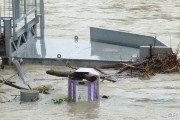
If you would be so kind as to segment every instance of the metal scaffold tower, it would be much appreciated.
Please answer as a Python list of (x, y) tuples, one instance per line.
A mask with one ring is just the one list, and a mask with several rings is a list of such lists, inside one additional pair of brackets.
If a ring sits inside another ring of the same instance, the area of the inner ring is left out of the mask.
[[(12, 60), (13, 57), (17, 55), (17, 53), (21, 52), (25, 49), (24, 46), (26, 46), (30, 43), (38, 39), (40, 39), (40, 44), (45, 44), (44, 41), (44, 0), (1, 0), (0, 6), (0, 57), (7, 59), (9, 64), (11, 64)], [(39, 26), (39, 29), (36, 28)]]

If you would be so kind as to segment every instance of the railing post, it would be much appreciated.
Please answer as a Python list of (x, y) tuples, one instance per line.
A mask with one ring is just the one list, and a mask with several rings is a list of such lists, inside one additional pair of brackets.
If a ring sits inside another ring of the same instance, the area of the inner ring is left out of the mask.
[(46, 55), (46, 51), (44, 37), (44, 23), (45, 25), (44, 20), (44, 0), (40, 0), (40, 39), (41, 49), (42, 57), (45, 57)]
[[(27, 11), (27, 0), (24, 0), (24, 15), (26, 15)], [(25, 27), (26, 31), (28, 31), (27, 28), (27, 17), (24, 18), (25, 23)]]
[(20, 16), (20, 0), (16, 0), (15, 3), (15, 19), (18, 19)]
[(4, 21), (4, 29), (5, 39), (5, 43), (6, 57), (10, 58), (9, 59), (9, 64), (11, 64), (11, 55), (12, 51), (11, 38), (12, 34), (11, 29), (11, 18), (5, 18)]
[[(34, 4), (36, 9), (35, 14), (35, 18), (37, 19), (38, 18), (37, 11), (37, 0), (34, 0)], [(34, 27), (35, 33), (36, 38), (37, 36), (37, 25), (35, 25)]]
[(1, 29), (2, 29), (1, 26), (1, 6), (0, 9), (0, 39), (1, 37), (1, 32), (2, 34)]
[(17, 1), (13, 0), (12, 1), (12, 13), (13, 17), (12, 15), (13, 19), (13, 42), (15, 39), (15, 34), (16, 22), (15, 24), (16, 17), (15, 19), (16, 14), (15, 3)]
[(44, 23), (45, 25), (44, 20), (44, 0), (40, 0), (40, 35), (41, 39), (44, 39)]

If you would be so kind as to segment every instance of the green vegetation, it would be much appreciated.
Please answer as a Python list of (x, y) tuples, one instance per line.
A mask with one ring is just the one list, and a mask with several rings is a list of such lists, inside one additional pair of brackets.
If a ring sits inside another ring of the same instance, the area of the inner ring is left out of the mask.
[(35, 88), (32, 89), (35, 90), (36, 90), (40, 92), (41, 93), (45, 93), (49, 91), (50, 87), (42, 85), (43, 86), (39, 86)]
[(53, 104), (60, 104), (64, 102), (71, 103), (73, 101), (68, 97), (64, 98), (54, 99), (51, 100), (55, 103)]

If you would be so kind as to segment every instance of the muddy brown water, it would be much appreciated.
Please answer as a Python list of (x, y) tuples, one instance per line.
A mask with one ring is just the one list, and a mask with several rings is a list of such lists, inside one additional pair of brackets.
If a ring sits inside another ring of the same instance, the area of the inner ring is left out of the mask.
[[(40, 94), (40, 100), (33, 103), (20, 103), (19, 98), (11, 95), (20, 95), (19, 90), (3, 85), (0, 89), (0, 101), (6, 103), (0, 103), (0, 119), (5, 120), (12, 120), (10, 119), (23, 120), (25, 119), (30, 120), (40, 120), (38, 119), (50, 120), (65, 119), (70, 120), (85, 119), (108, 120), (165, 120), (180, 119), (180, 74), (157, 74), (150, 79), (152, 80), (141, 80), (137, 78), (118, 78), (118, 82), (114, 83), (107, 82), (100, 83), (100, 96), (105, 95), (109, 96), (109, 99), (101, 99), (97, 102), (77, 103), (73, 103), (69, 104), (63, 103), (59, 105), (53, 104), (52, 99), (67, 97), (67, 79), (50, 76), (45, 74), (45, 71), (51, 69), (68, 69), (64, 67), (51, 66), (23, 65), (23, 70), (25, 71), (32, 86), (46, 85), (50, 86), (55, 90), (51, 90), (49, 95)], [(94, 1), (90, 0), (89, 1), (79, 0), (74, 1), (72, 0), (45, 0), (45, 14), (46, 12), (45, 21), (45, 33), (46, 37), (64, 38), (73, 39), (75, 35), (78, 35), (80, 39), (89, 39), (89, 26), (106, 28), (108, 29), (119, 30), (146, 35), (154, 36), (156, 35), (158, 39), (170, 46), (175, 50), (180, 40), (180, 1), (164, 0), (153, 1), (151, 0), (133, 0), (129, 1), (121, 0), (98, 0)], [(10, 66), (5, 68), (5, 70), (0, 70), (0, 75), (6, 78), (15, 73), (14, 69)], [(10, 81), (16, 81), (18, 85), (23, 85), (17, 76)], [(111, 70), (107, 72), (112, 72)]]
[[(179, 74), (158, 74), (150, 79), (152, 80), (141, 80), (137, 78), (118, 78), (118, 82), (114, 83), (108, 82), (109, 81), (100, 82), (100, 97), (99, 101), (93, 102), (88, 102), (72, 103), (68, 104), (64, 102), (58, 105), (53, 103), (52, 99), (64, 98), (67, 97), (68, 85), (67, 78), (61, 78), (48, 75), (45, 74), (46, 70), (52, 69), (59, 70), (70, 70), (66, 68), (61, 66), (53, 66), (31, 65), (23, 65), (23, 70), (25, 71), (28, 78), (30, 82), (31, 87), (36, 87), (42, 85), (46, 85), (51, 87), (50, 95), (40, 94), (40, 99), (36, 102), (30, 103), (26, 103), (20, 102), (20, 96), (15, 97), (14, 95), (19, 95), (20, 91), (7, 86), (3, 85), (0, 90), (0, 112), (0, 116), (2, 120), (9, 120), (14, 119), (21, 120), (26, 119), (33, 120), (43, 119), (48, 120), (67, 119), (71, 120), (84, 119), (110, 120), (114, 119), (121, 120), (143, 120), (141, 119), (150, 120), (162, 120), (166, 119), (179, 118), (180, 94), (180, 86)], [(11, 67), (6, 66), (6, 70), (0, 70), (1, 75), (7, 78), (16, 72)], [(13, 81), (20, 85), (25, 87), (17, 76), (10, 80)], [(111, 70), (105, 70), (109, 73), (113, 73), (117, 71)], [(103, 99), (102, 96), (104, 95), (109, 96), (109, 99)]]

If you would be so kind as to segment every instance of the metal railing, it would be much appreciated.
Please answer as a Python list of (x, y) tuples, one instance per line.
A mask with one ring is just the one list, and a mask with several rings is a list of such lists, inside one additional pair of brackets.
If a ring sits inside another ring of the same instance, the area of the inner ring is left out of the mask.
[[(38, 9), (42, 8), (40, 6), (40, 1), (42, 0), (0, 0), (0, 33), (2, 33), (4, 32), (4, 25), (3, 20), (7, 18), (10, 18), (12, 20), (12, 24), (11, 24), (13, 29), (12, 31), (14, 32), (21, 28), (21, 26), (25, 26), (26, 23), (34, 18), (37, 18), (37, 15), (40, 15), (40, 10)], [(1, 34), (0, 35), (1, 38)]]
[[(2, 35), (0, 34), (1, 39), (3, 34), (5, 43), (4, 47), (6, 48), (6, 56), (10, 58), (11, 57), (13, 52), (20, 51), (21, 51), (21, 46), (28, 44), (28, 41), (30, 41), (33, 39), (37, 38), (37, 24), (40, 23), (40, 28), (38, 32), (40, 32), (38, 39), (39, 38), (44, 39), (44, 0), (0, 0), (0, 33), (2, 33)], [(41, 44), (44, 44), (44, 42), (45, 41), (41, 40)]]
[(1, 0), (0, 5), (1, 5), (0, 9), (0, 13), (1, 17), (12, 17), (12, 0)]

